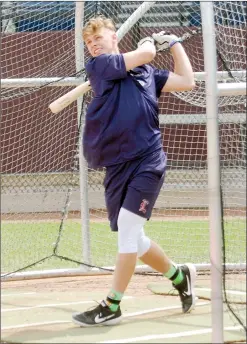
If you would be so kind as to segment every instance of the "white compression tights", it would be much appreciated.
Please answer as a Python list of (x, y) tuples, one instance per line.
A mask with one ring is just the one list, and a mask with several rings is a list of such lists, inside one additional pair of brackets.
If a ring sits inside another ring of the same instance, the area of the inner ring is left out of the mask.
[(138, 257), (142, 256), (149, 250), (151, 243), (150, 239), (145, 235), (143, 227), (146, 221), (146, 219), (127, 210), (121, 207), (118, 218), (118, 253), (137, 253)]

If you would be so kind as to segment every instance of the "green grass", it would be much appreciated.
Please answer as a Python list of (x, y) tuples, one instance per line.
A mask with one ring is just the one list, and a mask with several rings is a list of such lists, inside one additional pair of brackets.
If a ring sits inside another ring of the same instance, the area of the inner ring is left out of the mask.
[[(52, 254), (54, 246), (58, 236), (60, 224), (55, 222), (20, 222), (4, 223), (3, 221), (1, 232), (2, 273), (19, 269)], [(189, 221), (158, 221), (152, 220), (146, 224), (145, 229), (147, 235), (161, 246), (170, 258), (179, 263), (190, 261), (196, 263), (209, 263), (209, 235), (208, 222), (199, 220)], [(117, 251), (117, 233), (112, 233), (107, 223), (91, 223), (90, 228), (92, 265), (105, 266), (113, 265)], [(230, 221), (225, 221), (225, 243), (227, 255), (227, 261), (233, 263), (246, 261), (246, 225), (244, 220), (235, 219)], [(83, 253), (81, 248), (83, 240), (79, 221), (67, 220), (62, 231), (58, 247), (57, 254), (76, 260), (83, 261)], [(77, 264), (53, 257), (27, 270), (33, 270), (61, 268), (78, 267)]]

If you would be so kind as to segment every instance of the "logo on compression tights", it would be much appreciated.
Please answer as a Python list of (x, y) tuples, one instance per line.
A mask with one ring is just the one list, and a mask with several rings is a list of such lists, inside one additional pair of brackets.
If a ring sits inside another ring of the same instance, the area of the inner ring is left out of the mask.
[(143, 213), (144, 214), (145, 214), (147, 210), (146, 207), (148, 206), (149, 202), (148, 200), (144, 199), (143, 199), (140, 205), (139, 211)]

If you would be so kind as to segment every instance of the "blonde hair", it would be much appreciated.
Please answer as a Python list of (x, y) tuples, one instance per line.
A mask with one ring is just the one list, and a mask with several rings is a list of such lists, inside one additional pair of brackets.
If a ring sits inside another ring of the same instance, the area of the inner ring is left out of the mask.
[(114, 22), (110, 19), (103, 16), (99, 16), (92, 18), (87, 22), (83, 28), (82, 33), (83, 39), (84, 41), (87, 37), (96, 33), (102, 28), (107, 28), (113, 31), (114, 32), (116, 32), (116, 28)]

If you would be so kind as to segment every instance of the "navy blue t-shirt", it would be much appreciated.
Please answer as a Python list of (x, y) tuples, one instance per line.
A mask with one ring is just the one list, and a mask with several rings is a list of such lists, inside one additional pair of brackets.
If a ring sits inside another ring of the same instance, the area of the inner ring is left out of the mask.
[(157, 99), (160, 95), (162, 89), (168, 78), (169, 72), (166, 70), (159, 70), (150, 65), (143, 65), (127, 72), (123, 56), (122, 54), (103, 54), (95, 58), (91, 58), (86, 66), (86, 71), (92, 88), (94, 93), (94, 97), (88, 107), (86, 115), (83, 140), (83, 152), (90, 168), (106, 167), (138, 158), (158, 149), (162, 146), (158, 115), (158, 103)]

